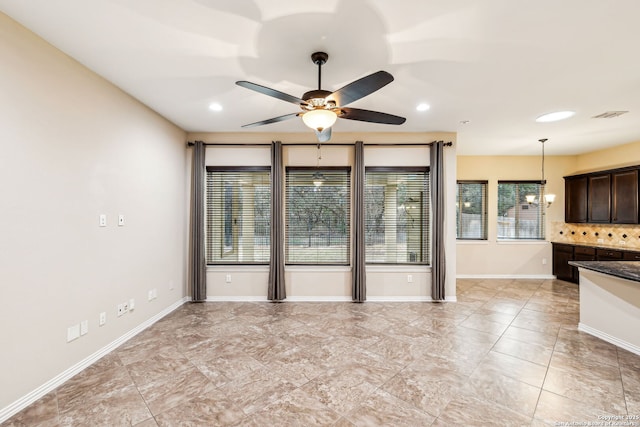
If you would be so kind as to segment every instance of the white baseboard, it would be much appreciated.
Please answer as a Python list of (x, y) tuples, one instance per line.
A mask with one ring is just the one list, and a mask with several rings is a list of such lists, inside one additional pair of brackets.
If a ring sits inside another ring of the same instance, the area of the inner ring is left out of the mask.
[(486, 275), (482, 274), (459, 274), (455, 276), (458, 279), (541, 279), (543, 280), (556, 279), (556, 276), (552, 275), (524, 275), (512, 274), (502, 275), (490, 274)]
[(165, 309), (134, 328), (99, 350), (69, 368), (21, 398), (4, 408), (0, 409), (0, 424), (41, 398), (61, 385), (68, 380), (100, 359), (118, 347), (123, 343), (130, 339), (178, 308), (191, 299), (189, 297), (184, 297)]
[(603, 340), (640, 356), (640, 347), (637, 346), (598, 330), (582, 323), (579, 323), (578, 330), (587, 333)]
[[(367, 301), (374, 302), (435, 302), (430, 296), (367, 296)], [(444, 302), (457, 302), (457, 298), (454, 296), (446, 296)]]
[[(351, 302), (352, 298), (349, 296), (289, 296), (282, 302)], [(367, 296), (366, 301), (373, 302), (432, 302), (431, 297), (419, 296)], [(267, 298), (263, 296), (208, 296), (205, 302), (270, 302)], [(456, 296), (449, 296), (445, 298), (445, 302), (457, 302)]]
[(269, 302), (266, 296), (207, 296), (206, 302)]

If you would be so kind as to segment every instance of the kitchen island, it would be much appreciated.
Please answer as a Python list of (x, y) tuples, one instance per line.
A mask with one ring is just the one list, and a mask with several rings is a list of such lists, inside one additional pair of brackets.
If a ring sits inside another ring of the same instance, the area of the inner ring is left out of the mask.
[(570, 261), (569, 264), (578, 268), (579, 272), (580, 298), (580, 321), (578, 329), (595, 336), (634, 353), (640, 354), (640, 261)]

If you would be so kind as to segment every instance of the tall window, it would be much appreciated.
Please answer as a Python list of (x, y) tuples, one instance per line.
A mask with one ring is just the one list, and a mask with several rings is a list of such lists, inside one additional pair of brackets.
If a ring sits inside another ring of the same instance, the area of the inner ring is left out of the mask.
[(348, 265), (350, 261), (350, 168), (297, 168), (291, 167), (286, 169), (286, 264), (311, 264)]
[(365, 230), (366, 262), (386, 264), (425, 264), (429, 262), (428, 244), (429, 232), (429, 174), (426, 168), (411, 169), (405, 168), (367, 168), (365, 172)]
[(269, 262), (270, 250), (270, 168), (223, 168), (207, 167), (207, 181), (206, 194), (207, 200), (206, 231), (207, 235), (206, 242), (207, 264), (265, 264)]
[(457, 239), (482, 240), (487, 240), (487, 181), (457, 181), (456, 208), (456, 220), (457, 228), (456, 235)]
[[(539, 182), (533, 181), (498, 181), (498, 202), (497, 235), (498, 239), (544, 239), (544, 204), (540, 202), (543, 191), (543, 187)], [(526, 199), (527, 194), (535, 196), (535, 202), (530, 204)]]

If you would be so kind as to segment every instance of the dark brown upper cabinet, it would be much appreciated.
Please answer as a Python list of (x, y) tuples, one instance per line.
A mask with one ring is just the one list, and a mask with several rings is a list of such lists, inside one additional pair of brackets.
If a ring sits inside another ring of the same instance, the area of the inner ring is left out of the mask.
[(584, 174), (565, 177), (565, 223), (602, 223), (635, 224), (640, 223), (640, 182), (640, 166), (635, 166)]
[(634, 224), (638, 223), (638, 170), (631, 170), (612, 173), (612, 223), (625, 224)]
[(565, 222), (572, 223), (583, 223), (587, 222), (587, 176), (580, 176), (578, 177), (567, 177), (565, 180)]
[(588, 176), (588, 223), (611, 223), (611, 174), (606, 174), (594, 175)]

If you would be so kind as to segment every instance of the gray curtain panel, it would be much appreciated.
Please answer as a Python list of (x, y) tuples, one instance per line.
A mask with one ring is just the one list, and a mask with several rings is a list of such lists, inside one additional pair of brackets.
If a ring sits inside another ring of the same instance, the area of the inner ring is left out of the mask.
[(283, 198), (283, 176), (282, 143), (278, 141), (273, 143), (271, 149), (271, 214), (270, 237), (270, 258), (268, 288), (268, 299), (272, 301), (281, 301), (286, 298), (285, 279), (284, 264), (285, 266), (284, 251), (284, 243)]
[(444, 232), (445, 207), (444, 192), (444, 159), (443, 154), (445, 145), (443, 141), (437, 141), (432, 144), (430, 148), (430, 167), (431, 187), (432, 231), (432, 263), (431, 267), (432, 275), (432, 300), (437, 301), (443, 301), (445, 297), (446, 264), (445, 259)]
[(352, 276), (352, 298), (353, 302), (364, 302), (366, 299), (366, 275), (365, 252), (365, 225), (364, 202), (365, 172), (363, 141), (357, 141), (355, 145), (354, 186), (354, 203), (353, 207), (354, 229), (354, 243), (353, 247), (354, 254)]
[(204, 201), (205, 153), (205, 144), (201, 141), (196, 141), (193, 147), (192, 166), (191, 202), (190, 247), (190, 263), (189, 268), (190, 272), (192, 301), (199, 302), (206, 300), (206, 266), (205, 243), (204, 216)]

